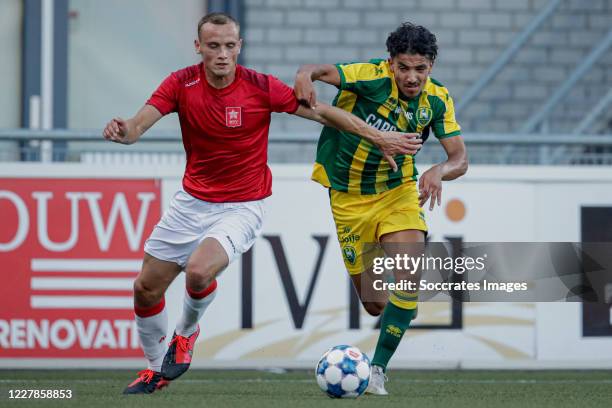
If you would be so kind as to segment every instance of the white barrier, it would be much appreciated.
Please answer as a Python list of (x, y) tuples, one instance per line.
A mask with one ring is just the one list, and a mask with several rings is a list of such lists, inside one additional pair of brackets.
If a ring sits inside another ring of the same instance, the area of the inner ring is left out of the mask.
[[(60, 367), (90, 367), (142, 366), (132, 319), (129, 294), (125, 284), (137, 274), (144, 239), (179, 186), (182, 167), (112, 166), (70, 164), (44, 165), (15, 163), (0, 166), (0, 255), (4, 285), (0, 294), (0, 366)], [(255, 243), (250, 261), (237, 260), (219, 278), (219, 295), (202, 320), (202, 334), (195, 350), (195, 367), (311, 367), (323, 351), (336, 344), (352, 343), (371, 355), (377, 339), (376, 320), (363, 312), (358, 316), (349, 312), (349, 287), (329, 209), (327, 191), (309, 180), (310, 166), (273, 165), (274, 195), (269, 198), (263, 236)], [(580, 303), (464, 303), (461, 328), (451, 328), (452, 310), (448, 303), (423, 303), (415, 327), (409, 331), (392, 362), (392, 367), (421, 368), (576, 368), (612, 368), (612, 336), (584, 337)], [(443, 205), (426, 215), (433, 240), (460, 236), (465, 242), (556, 241), (580, 242), (580, 207), (585, 206), (612, 206), (612, 174), (599, 168), (517, 167), (472, 167), (464, 179), (444, 184)], [(181, 275), (165, 296), (170, 316), (169, 336), (180, 309), (184, 280)], [(91, 279), (99, 279), (94, 291)]]

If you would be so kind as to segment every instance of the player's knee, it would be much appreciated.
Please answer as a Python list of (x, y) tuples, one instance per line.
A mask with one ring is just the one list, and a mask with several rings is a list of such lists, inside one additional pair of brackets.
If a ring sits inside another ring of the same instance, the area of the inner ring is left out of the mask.
[(152, 286), (147, 284), (140, 279), (136, 279), (133, 286), (134, 294), (135, 304), (140, 307), (150, 307), (155, 305), (160, 302), (164, 294), (162, 289), (156, 288)]
[(384, 309), (384, 304), (379, 303), (375, 302), (364, 302), (363, 305), (366, 311), (372, 316), (379, 316), (382, 312)]
[(185, 271), (188, 284), (191, 290), (199, 291), (203, 290), (210, 285), (222, 268), (214, 262), (207, 260), (194, 261), (190, 260), (187, 264)]

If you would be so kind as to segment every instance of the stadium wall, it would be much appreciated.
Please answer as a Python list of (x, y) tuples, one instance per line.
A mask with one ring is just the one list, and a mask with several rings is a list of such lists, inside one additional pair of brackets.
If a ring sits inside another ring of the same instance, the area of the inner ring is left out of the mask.
[[(131, 283), (139, 269), (144, 240), (180, 184), (181, 167), (114, 166), (108, 169), (93, 165), (4, 163), (0, 173), (0, 261), (3, 284), (0, 290), (0, 367), (141, 367), (142, 361), (132, 316)], [(219, 294), (204, 318), (202, 339), (196, 346), (194, 365), (200, 367), (312, 367), (320, 355), (333, 344), (351, 343), (372, 354), (378, 332), (375, 319), (362, 312), (352, 316), (349, 310), (349, 283), (345, 274), (324, 188), (308, 180), (309, 166), (274, 165), (274, 195), (267, 200), (267, 217), (263, 233), (250, 254), (228, 267), (219, 280)], [(607, 330), (608, 335), (586, 336), (581, 303), (463, 303), (461, 325), (453, 327), (451, 303), (421, 303), (418, 318), (401, 345), (392, 367), (415, 368), (612, 368), (612, 316), (607, 304), (598, 324)], [(612, 207), (612, 174), (597, 169), (574, 167), (473, 167), (462, 180), (445, 184), (443, 205), (427, 215), (432, 241), (460, 238), (465, 242), (579, 242), (581, 238), (581, 207)], [(170, 320), (170, 335), (180, 309), (185, 280), (181, 275), (166, 294)]]
[[(250, 0), (245, 0), (246, 8), (245, 40), (243, 56), (246, 64), (262, 71), (272, 73), (291, 84), (298, 66), (307, 63), (332, 63), (356, 61), (387, 57), (385, 41), (389, 33), (402, 22), (408, 21), (426, 26), (438, 37), (440, 51), (432, 76), (447, 86), (457, 102), (546, 4), (545, 0)], [(609, 30), (612, 19), (612, 2), (604, 0), (565, 0), (516, 55), (458, 118), (466, 132), (516, 132), (526, 119), (546, 101)], [(569, 133), (612, 86), (612, 48), (606, 53), (571, 90), (553, 112), (546, 125), (547, 133)], [(307, 130), (317, 133), (316, 125), (280, 117), (272, 122), (274, 132), (284, 133)], [(612, 132), (609, 111), (592, 124), (590, 132)], [(321, 100), (331, 101), (336, 94), (332, 86), (319, 86)]]
[[(0, 91), (0, 105), (2, 108), (2, 115), (0, 115), (0, 128), (10, 127), (11, 128), (18, 127), (20, 123), (20, 106), (19, 102), (21, 93), (20, 86), (21, 75), (20, 70), (20, 60), (22, 56), (19, 39), (21, 35), (20, 19), (22, 15), (22, 3), (18, 0), (8, 0), (0, 2), (0, 48), (3, 56), (0, 60)], [(0, 146), (4, 147), (1, 142)]]

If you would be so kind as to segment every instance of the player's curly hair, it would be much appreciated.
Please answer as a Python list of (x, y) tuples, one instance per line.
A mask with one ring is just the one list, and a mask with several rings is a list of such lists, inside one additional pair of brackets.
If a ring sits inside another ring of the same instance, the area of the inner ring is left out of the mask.
[(436, 60), (438, 49), (436, 36), (426, 28), (420, 25), (415, 25), (409, 22), (405, 22), (389, 35), (386, 41), (387, 50), (392, 58), (400, 54), (417, 54), (429, 58), (432, 62)]

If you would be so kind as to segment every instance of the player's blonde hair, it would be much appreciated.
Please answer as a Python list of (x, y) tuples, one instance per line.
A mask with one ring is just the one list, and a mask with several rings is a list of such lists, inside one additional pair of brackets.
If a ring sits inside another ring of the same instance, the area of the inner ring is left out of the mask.
[(198, 23), (197, 30), (198, 39), (200, 39), (201, 28), (204, 24), (209, 23), (217, 25), (223, 25), (233, 23), (237, 28), (238, 32), (240, 32), (240, 25), (236, 19), (229, 15), (224, 13), (218, 12), (213, 12), (207, 14), (200, 19)]

